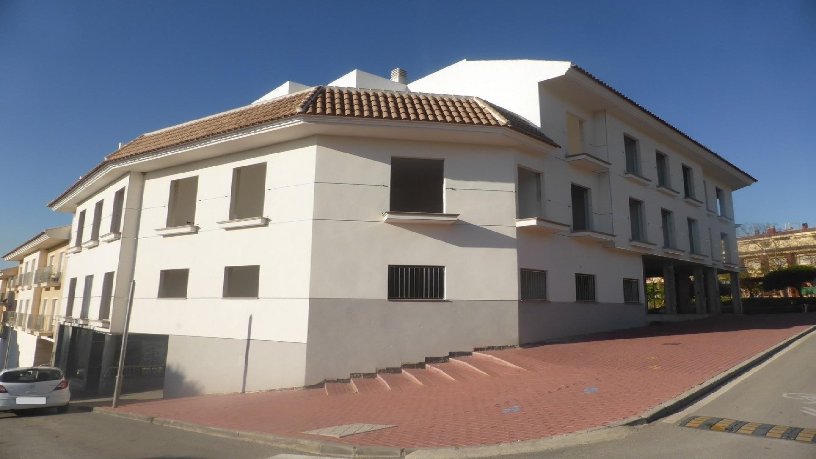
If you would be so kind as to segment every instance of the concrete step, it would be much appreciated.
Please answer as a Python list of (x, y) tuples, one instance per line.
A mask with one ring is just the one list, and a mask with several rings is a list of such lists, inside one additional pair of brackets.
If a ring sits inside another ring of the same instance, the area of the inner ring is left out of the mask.
[(356, 394), (357, 390), (355, 386), (349, 381), (348, 382), (342, 381), (335, 381), (331, 382), (324, 382), (324, 390), (327, 395), (331, 396), (335, 395), (339, 395)]
[(506, 376), (515, 375), (526, 372), (526, 370), (503, 359), (492, 355), (478, 352), (474, 352), (472, 355), (459, 357), (452, 359), (463, 362), (491, 376)]
[(422, 387), (422, 383), (415, 377), (403, 371), (399, 373), (380, 373), (379, 376), (389, 386), (392, 391), (397, 391), (417, 389)]
[(448, 361), (430, 364), (426, 364), (426, 368), (433, 368), (442, 372), (455, 381), (469, 381), (484, 378), (488, 376), (488, 374), (463, 361), (453, 358)]
[(456, 381), (445, 373), (438, 369), (427, 366), (424, 368), (403, 368), (403, 372), (413, 377), (421, 384), (426, 387), (431, 386), (429, 387), (454, 383)]
[(387, 392), (391, 390), (388, 384), (378, 375), (371, 377), (360, 377), (352, 378), (351, 382), (355, 387), (357, 392), (361, 394), (378, 393)]

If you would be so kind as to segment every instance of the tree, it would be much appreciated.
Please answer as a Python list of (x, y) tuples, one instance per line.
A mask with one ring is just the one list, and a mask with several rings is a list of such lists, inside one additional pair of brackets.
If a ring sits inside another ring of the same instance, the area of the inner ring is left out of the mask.
[(738, 241), (738, 248), (742, 259), (751, 276), (760, 276), (772, 271), (787, 267), (787, 258), (785, 254), (786, 245), (783, 239), (776, 237), (777, 231), (777, 225), (772, 223), (746, 223), (738, 226), (736, 233)]
[(763, 277), (762, 286), (765, 291), (778, 290), (784, 290), (790, 287), (794, 288), (799, 293), (806, 282), (816, 282), (816, 267), (800, 265), (769, 272)]

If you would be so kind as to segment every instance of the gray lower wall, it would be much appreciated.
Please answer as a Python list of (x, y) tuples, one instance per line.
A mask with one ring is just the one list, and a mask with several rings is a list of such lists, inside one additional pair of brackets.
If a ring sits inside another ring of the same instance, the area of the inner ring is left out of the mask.
[(453, 351), (470, 351), (475, 347), (518, 344), (518, 303), (514, 301), (457, 301), (435, 302), (404, 302), (381, 300), (330, 299), (311, 299), (310, 306), (306, 376), (306, 384), (314, 384), (326, 379), (346, 378), (353, 372), (374, 372), (377, 368), (394, 367), (406, 363), (423, 361), (425, 357), (444, 356)]
[(246, 391), (253, 391), (303, 386), (306, 360), (306, 344), (255, 340), (250, 341), (248, 365), (245, 364), (247, 340), (182, 336), (169, 336), (168, 348), (164, 386), (164, 397), (177, 397), (216, 393), (242, 392), (244, 373), (246, 369)]
[(641, 304), (598, 303), (524, 302), (518, 303), (519, 315), (518, 329), (520, 343), (524, 344), (612, 330), (638, 327), (647, 325), (645, 306)]

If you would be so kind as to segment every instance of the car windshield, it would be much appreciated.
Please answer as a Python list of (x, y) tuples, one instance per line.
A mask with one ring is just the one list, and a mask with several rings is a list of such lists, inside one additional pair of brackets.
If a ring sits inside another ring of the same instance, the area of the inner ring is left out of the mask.
[(63, 379), (60, 370), (50, 369), (26, 369), (24, 370), (20, 370), (8, 371), (0, 375), (0, 382), (9, 383), (25, 383), (51, 381)]

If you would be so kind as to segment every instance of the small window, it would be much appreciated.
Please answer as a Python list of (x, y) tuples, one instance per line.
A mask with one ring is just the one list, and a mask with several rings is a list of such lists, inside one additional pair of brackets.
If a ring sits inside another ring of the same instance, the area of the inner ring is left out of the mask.
[(567, 113), (567, 134), (568, 138), (567, 147), (569, 154), (574, 155), (584, 153), (584, 121), (573, 114)]
[(623, 285), (624, 303), (640, 303), (639, 295), (640, 289), (640, 281), (637, 279), (629, 279), (625, 278), (623, 281)]
[(443, 213), (444, 178), (444, 161), (431, 159), (391, 158), (390, 207), (390, 211), (406, 212)]
[(698, 224), (695, 219), (687, 218), (687, 225), (689, 241), (689, 248), (691, 253), (699, 254), (700, 252), (699, 241)]
[(518, 171), (517, 206), (518, 218), (522, 218), (537, 217), (542, 215), (541, 208), (541, 174), (524, 168), (519, 167)]
[(198, 176), (175, 180), (170, 183), (170, 192), (168, 202), (168, 211), (166, 225), (168, 228), (186, 225), (190, 225), (194, 224), (196, 209)]
[(669, 164), (667, 155), (657, 150), (656, 155), (656, 160), (658, 180), (658, 186), (670, 189), (671, 187), (670, 179)]
[(629, 199), (629, 207), (630, 223), (631, 239), (634, 241), (646, 241), (645, 231), (643, 205), (643, 202), (633, 199)]
[(189, 269), (169, 269), (160, 271), (158, 298), (186, 298), (189, 274)]
[(116, 192), (114, 196), (112, 213), (110, 227), (110, 233), (117, 233), (121, 232), (121, 222), (123, 210), (124, 202), (125, 188), (121, 188)]
[(103, 281), (99, 312), (98, 316), (99, 320), (108, 320), (110, 316), (110, 310), (113, 293), (114, 272), (108, 272), (104, 274)]
[(576, 301), (587, 302), (595, 302), (596, 300), (595, 275), (576, 273), (575, 275), (576, 297)]
[(726, 206), (725, 202), (726, 200), (724, 191), (718, 187), (715, 187), (716, 200), (717, 206), (717, 212), (719, 216), (727, 217), (728, 215), (726, 210)]
[(661, 217), (663, 237), (663, 248), (676, 248), (676, 245), (674, 233), (674, 225), (673, 212), (669, 210), (665, 209), (661, 209)]
[(520, 269), (520, 300), (547, 300), (547, 271), (524, 269)]
[(73, 313), (73, 308), (75, 300), (76, 290), (77, 278), (70, 278), (69, 283), (66, 304), (66, 311), (65, 313), (66, 317), (72, 317)]
[(720, 233), (720, 245), (722, 260), (725, 263), (729, 263), (731, 262), (729, 242), (728, 233)]
[(76, 236), (75, 234), (74, 246), (79, 247), (82, 243), (84, 230), (85, 220), (85, 210), (82, 210), (79, 214), (77, 221)]
[(93, 275), (85, 275), (84, 285), (83, 296), (80, 314), (80, 318), (87, 319), (89, 315), (91, 297), (93, 281)]
[(624, 135), (625, 156), (626, 162), (626, 172), (635, 175), (641, 175), (638, 146), (638, 141), (630, 136)]
[(437, 300), (444, 299), (445, 285), (445, 268), (440, 266), (389, 265), (388, 270), (388, 298), (403, 300), (409, 299), (422, 300)]
[(233, 220), (256, 217), (262, 217), (264, 206), (266, 171), (266, 163), (262, 163), (249, 166), (240, 167), (233, 169), (233, 174), (231, 198), (229, 219)]
[(259, 265), (249, 265), (245, 266), (229, 266), (225, 267), (224, 276), (223, 293), (223, 297), (228, 298), (258, 298), (259, 292)]
[(683, 164), (682, 168), (684, 189), (684, 196), (688, 198), (695, 198), (693, 172), (691, 168)]
[(573, 222), (572, 227), (573, 231), (590, 230), (591, 228), (590, 211), (590, 189), (578, 185), (572, 184), (571, 189), (572, 212)]
[(94, 210), (94, 214), (92, 223), (91, 238), (90, 240), (94, 241), (98, 240), (101, 222), (104, 201), (100, 199), (95, 205)]

